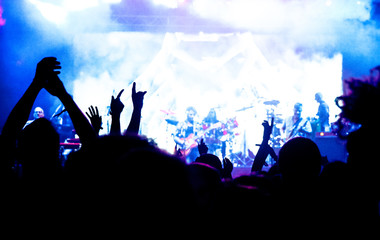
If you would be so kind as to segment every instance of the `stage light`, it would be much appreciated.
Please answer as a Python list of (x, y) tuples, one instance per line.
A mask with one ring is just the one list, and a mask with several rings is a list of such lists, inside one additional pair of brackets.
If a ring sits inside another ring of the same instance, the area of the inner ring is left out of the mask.
[(65, 21), (67, 14), (67, 10), (62, 7), (63, 6), (58, 6), (51, 3), (39, 1), (37, 0), (29, 0), (29, 2), (33, 4), (39, 10), (43, 17), (49, 21), (58, 24), (63, 24)]
[(71, 12), (77, 11), (81, 11), (89, 8), (98, 6), (99, 2), (96, 0), (66, 0), (62, 2), (59, 5), (48, 2), (50, 1), (33, 0), (29, 0), (29, 2), (36, 6), (36, 7), (40, 12), (47, 20), (56, 24), (62, 24), (65, 22), (67, 15)]
[(84, 11), (91, 8), (97, 8), (103, 7), (106, 5), (116, 4), (121, 2), (123, 0), (64, 0), (60, 1), (46, 0), (27, 0), (32, 4), (38, 9), (43, 17), (47, 20), (56, 24), (64, 24), (69, 14), (73, 12), (77, 12)]

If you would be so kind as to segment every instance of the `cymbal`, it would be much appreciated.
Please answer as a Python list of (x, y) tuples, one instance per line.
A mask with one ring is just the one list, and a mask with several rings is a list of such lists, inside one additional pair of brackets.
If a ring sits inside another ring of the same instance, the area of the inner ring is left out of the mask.
[(174, 115), (175, 113), (169, 110), (163, 110), (161, 109), (160, 111), (168, 115)]
[(170, 119), (165, 119), (165, 121), (169, 124), (176, 126), (177, 125), (179, 121)]
[(263, 104), (268, 105), (277, 105), (281, 102), (278, 100), (267, 100), (269, 101), (264, 101)]

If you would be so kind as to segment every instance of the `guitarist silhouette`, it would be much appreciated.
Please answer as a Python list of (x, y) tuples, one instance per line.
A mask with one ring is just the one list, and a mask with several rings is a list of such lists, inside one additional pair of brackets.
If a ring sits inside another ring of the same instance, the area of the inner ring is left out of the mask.
[(186, 162), (189, 163), (194, 161), (199, 154), (197, 149), (198, 143), (203, 136), (204, 135), (201, 130), (201, 124), (195, 121), (194, 118), (196, 116), (197, 112), (194, 107), (189, 106), (186, 110), (186, 120), (177, 124), (177, 128), (174, 135), (174, 139), (175, 143), (179, 146), (182, 156), (186, 156)]
[(289, 117), (286, 119), (282, 129), (285, 133), (286, 137), (286, 141), (296, 137), (305, 137), (310, 138), (312, 133), (312, 129), (311, 124), (309, 120), (301, 117), (302, 109), (302, 104), (297, 102), (294, 106), (294, 112), (293, 116)]

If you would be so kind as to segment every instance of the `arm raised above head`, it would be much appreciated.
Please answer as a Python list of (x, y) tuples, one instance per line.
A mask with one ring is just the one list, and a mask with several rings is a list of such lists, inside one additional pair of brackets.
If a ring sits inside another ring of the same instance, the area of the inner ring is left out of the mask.
[(0, 142), (0, 152), (2, 153), (3, 159), (0, 164), (1, 174), (4, 174), (3, 169), (7, 172), (11, 172), (12, 160), (14, 157), (14, 151), (16, 147), (17, 140), (28, 119), (34, 103), (39, 93), (46, 84), (48, 79), (56, 77), (60, 72), (56, 70), (61, 68), (59, 64), (60, 64), (55, 57), (45, 57), (37, 65), (35, 75), (32, 82), (11, 111), (3, 127)]
[(113, 95), (111, 98), (111, 100), (110, 107), (112, 119), (110, 133), (112, 135), (117, 135), (117, 136), (121, 135), (120, 116), (124, 108), (124, 104), (120, 101), (120, 98), (124, 90), (123, 88), (119, 93), (115, 99)]
[(45, 83), (44, 88), (52, 95), (58, 97), (64, 106), (68, 113), (73, 123), (75, 129), (83, 145), (85, 145), (97, 138), (97, 134), (86, 117), (77, 105), (71, 96), (66, 90), (63, 83), (57, 75), (56, 75), (51, 78)]
[(28, 119), (30, 113), (32, 109), (34, 103), (39, 93), (46, 84), (49, 79), (56, 77), (60, 72), (55, 70), (61, 69), (60, 64), (55, 57), (46, 57), (41, 60), (37, 65), (35, 74), (34, 78), (32, 82), (19, 100), (14, 107), (11, 112), (7, 119), (2, 131), (2, 135), (7, 138), (11, 137), (15, 140), (18, 134), (20, 133)]
[(136, 92), (136, 84), (134, 81), (132, 88), (132, 94), (133, 110), (131, 118), (129, 125), (127, 129), (127, 133), (138, 134), (140, 127), (141, 116), (141, 112), (142, 110), (144, 97), (147, 92), (146, 91), (142, 91)]
[(262, 125), (263, 125), (264, 128), (263, 139), (252, 165), (251, 171), (253, 172), (257, 171), (261, 171), (267, 157), (271, 152), (271, 148), (268, 143), (271, 134), (273, 129), (273, 126), (274, 118), (271, 119), (271, 124), (268, 123), (268, 121), (264, 121)]

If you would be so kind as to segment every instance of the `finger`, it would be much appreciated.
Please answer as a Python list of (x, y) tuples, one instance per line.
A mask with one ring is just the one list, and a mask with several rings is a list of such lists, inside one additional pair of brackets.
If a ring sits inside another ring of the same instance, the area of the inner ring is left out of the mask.
[(117, 96), (117, 99), (119, 99), (122, 94), (124, 90), (125, 89), (122, 89)]
[(50, 61), (51, 60), (52, 60), (56, 61), (57, 59), (57, 58), (52, 56), (51, 57), (47, 57), (43, 58)]
[(90, 114), (93, 116), (94, 116), (94, 109), (92, 105), (89, 107)]
[(86, 112), (85, 113), (89, 119), (90, 118), (91, 118), (89, 114)]
[(269, 126), (273, 126), (274, 121), (274, 117), (272, 117), (271, 120), (271, 125)]
[(96, 115), (99, 116), (99, 113), (97, 105), (95, 108), (96, 111)]
[(53, 58), (48, 58), (44, 59), (44, 62), (46, 65), (47, 66), (54, 69), (61, 69), (60, 63), (61, 64), (56, 58), (52, 57)]
[(54, 68), (52, 69), (62, 69), (62, 67), (58, 65), (56, 65), (52, 67)]
[(132, 94), (136, 94), (136, 84), (137, 83), (133, 82), (132, 90)]
[(57, 58), (55, 57), (47, 57), (43, 58), (40, 62), (46, 64), (52, 63), (57, 61)]

